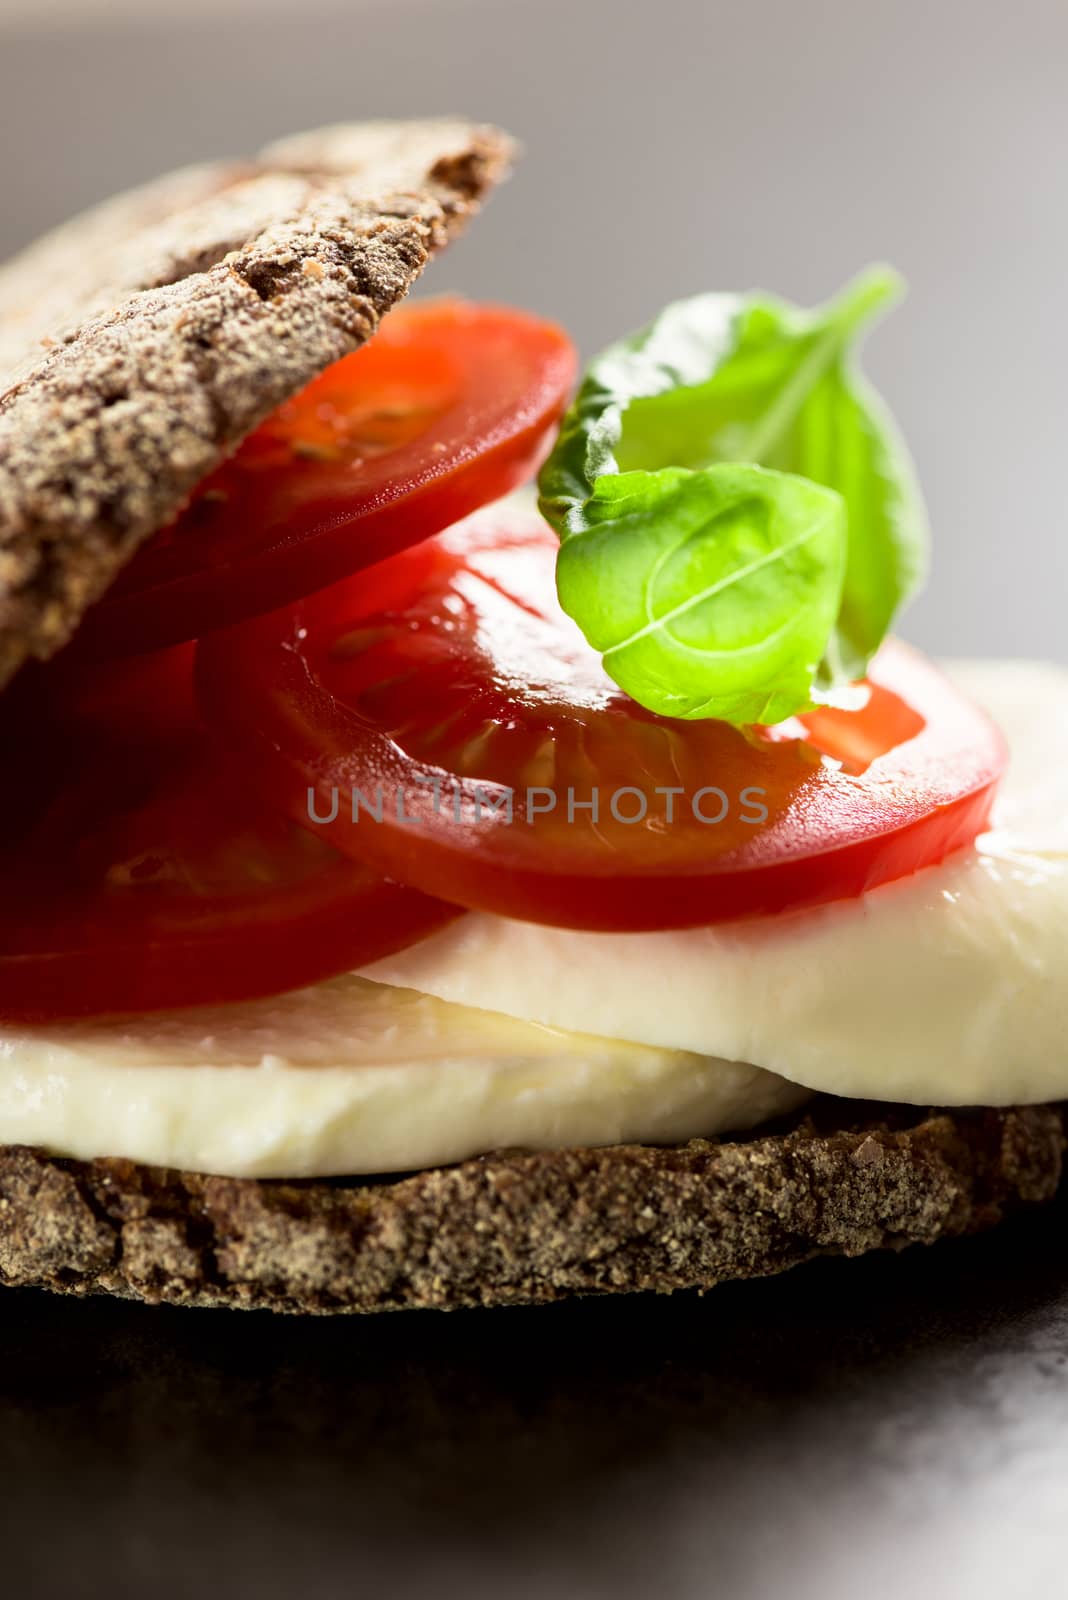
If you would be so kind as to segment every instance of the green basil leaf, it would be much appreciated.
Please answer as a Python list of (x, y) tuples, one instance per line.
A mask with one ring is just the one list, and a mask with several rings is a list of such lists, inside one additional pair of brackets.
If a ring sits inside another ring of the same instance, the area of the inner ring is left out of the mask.
[(840, 605), (846, 554), (846, 510), (839, 494), (797, 477), (750, 466), (724, 464), (697, 473), (680, 468), (601, 475), (586, 507), (587, 525), (563, 542), (556, 575), (563, 609), (582, 618), (583, 629), (615, 681), (639, 703), (664, 715), (682, 718), (712, 717), (740, 724), (779, 721), (807, 702), (824, 644)]
[[(626, 568), (635, 591), (628, 606), (611, 569), (621, 555), (606, 533), (606, 485), (615, 477), (681, 468), (699, 476), (723, 463), (753, 463), (836, 490), (845, 504), (844, 572), (835, 612), (828, 617), (825, 583), (798, 590), (788, 582), (789, 563), (774, 562), (759, 587), (769, 638), (780, 637), (781, 610), (773, 576), (778, 573), (794, 603), (812, 607), (807, 625), (787, 632), (806, 648), (791, 661), (778, 650), (754, 650), (752, 637), (730, 663), (722, 641), (700, 657), (671, 653), (641, 677), (641, 693), (622, 682), (619, 655), (605, 660), (611, 674), (648, 708), (666, 713), (669, 703), (711, 708), (686, 714), (740, 718), (715, 707), (758, 702), (800, 711), (815, 693), (860, 676), (903, 602), (925, 573), (927, 533), (924, 510), (908, 455), (886, 410), (854, 366), (854, 345), (859, 330), (900, 291), (896, 275), (878, 267), (861, 276), (830, 304), (809, 312), (768, 296), (701, 295), (669, 306), (647, 329), (609, 348), (592, 363), (540, 478), (541, 508), (561, 536), (560, 600), (596, 647), (604, 619), (604, 593), (612, 593), (625, 628), (661, 553), (650, 508), (644, 518), (648, 570), (643, 574), (632, 526)], [(568, 544), (597, 524), (601, 569), (567, 555)], [(809, 645), (815, 629), (824, 628), (813, 667)], [(564, 575), (570, 565), (586, 573), (586, 585)]]

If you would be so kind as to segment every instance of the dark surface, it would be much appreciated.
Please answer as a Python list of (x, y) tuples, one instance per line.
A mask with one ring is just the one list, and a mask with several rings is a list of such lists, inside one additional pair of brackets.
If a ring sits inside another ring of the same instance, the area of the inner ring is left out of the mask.
[(982, 1238), (896, 1256), (822, 1262), (772, 1281), (724, 1286), (707, 1297), (594, 1301), (527, 1310), (306, 1322), (254, 1314), (179, 1311), (10, 1291), (0, 1296), (0, 1471), (4, 1593), (67, 1596), (150, 1593), (159, 1600), (202, 1592), (238, 1597), (380, 1595), (737, 1597), (1060, 1595), (1068, 1502), (1068, 1208), (1058, 1205)]

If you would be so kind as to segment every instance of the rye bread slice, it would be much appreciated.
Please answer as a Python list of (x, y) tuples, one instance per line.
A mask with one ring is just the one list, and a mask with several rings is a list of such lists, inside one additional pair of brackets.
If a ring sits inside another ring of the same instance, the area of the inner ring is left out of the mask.
[(281, 402), (373, 334), (382, 315), (406, 294), (432, 254), (459, 230), (510, 164), (511, 141), (494, 129), (458, 121), (347, 124), (284, 140), (250, 161), (189, 168), (113, 200), (51, 233), (0, 271), (0, 687), (30, 657), (46, 658), (65, 645), (88, 606), (104, 592), (136, 547), (175, 515), (197, 483)]
[(20, 1147), (0, 1148), (0, 1282), (169, 1303), (323, 1314), (531, 1303), (580, 1294), (707, 1289), (723, 1280), (773, 1274), (821, 1254), (853, 1255), (981, 1231), (1017, 1208), (1050, 1200), (1058, 1187), (1068, 1132), (1068, 1105), (932, 1112), (823, 1099), (779, 1129), (725, 1141), (695, 1140), (676, 1148), (621, 1146), (531, 1154), (504, 1152), (395, 1179), (286, 1183), (196, 1176), (107, 1159), (83, 1164)]

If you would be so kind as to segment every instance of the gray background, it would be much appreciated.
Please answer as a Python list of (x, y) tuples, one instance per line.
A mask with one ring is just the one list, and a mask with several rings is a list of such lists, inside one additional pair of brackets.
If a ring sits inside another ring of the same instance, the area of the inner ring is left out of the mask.
[[(0, 1332), (0, 1454), (7, 1581), (41, 1595), (290, 1596), (469, 1594), (529, 1600), (648, 1595), (851, 1600), (857, 1595), (1021, 1600), (1061, 1592), (1068, 1539), (1068, 1283), (1064, 1209), (996, 1237), (888, 1260), (820, 1264), (772, 1284), (729, 1286), (706, 1299), (574, 1305), (538, 1311), (324, 1325), (5, 1296)], [(866, 4), (863, 0), (652, 0), (652, 4), (386, 0), (330, 9), (239, 0), (153, 8), (114, 0), (91, 17), (37, 0), (0, 0), (0, 125), (5, 161), (0, 250), (8, 251), (82, 204), (169, 165), (253, 146), (278, 132), (340, 117), (460, 110), (504, 122), (529, 144), (519, 175), (429, 282), (532, 306), (565, 319), (588, 351), (688, 290), (758, 284), (806, 299), (823, 297), (867, 259), (889, 257), (910, 277), (912, 297), (871, 343), (869, 366), (892, 400), (916, 452), (935, 523), (935, 578), (904, 630), (938, 652), (1068, 654), (1061, 618), (1068, 564), (1063, 512), (1068, 3), (1038, 0)]]
[(761, 286), (803, 299), (821, 299), (869, 259), (890, 258), (909, 277), (912, 297), (873, 338), (868, 364), (896, 408), (919, 463), (936, 533), (934, 578), (901, 630), (940, 653), (1037, 653), (1068, 660), (1062, 610), (1068, 565), (1062, 480), (1068, 413), (1064, 388), (1068, 141), (1068, 4), (1063, 0), (897, 0), (649, 0), (359, 0), (346, 6), (196, 1), (183, 7), (108, 0), (91, 9), (39, 0), (0, 0), (0, 123), (6, 164), (0, 254), (103, 193), (187, 160), (250, 149), (279, 132), (340, 118), (458, 110), (504, 123), (528, 144), (521, 171), (449, 259), (434, 266), (428, 284), (513, 301), (562, 317), (587, 351), (649, 317), (667, 298), (704, 288)]

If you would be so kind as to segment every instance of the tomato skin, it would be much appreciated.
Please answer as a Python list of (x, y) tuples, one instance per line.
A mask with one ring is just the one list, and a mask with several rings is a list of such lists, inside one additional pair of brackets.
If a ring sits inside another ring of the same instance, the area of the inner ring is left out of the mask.
[[(315, 825), (343, 851), (405, 882), (469, 908), (581, 930), (635, 931), (692, 926), (813, 906), (854, 895), (933, 863), (973, 840), (986, 823), (1006, 753), (997, 729), (918, 654), (892, 642), (873, 664), (864, 710), (824, 710), (780, 729), (748, 730), (655, 717), (633, 703), (614, 685), (557, 604), (553, 587), (554, 537), (539, 519), (512, 506), (489, 510), (330, 592), (202, 643), (196, 673), (208, 712), (235, 742), (265, 793), (305, 826)], [(681, 820), (646, 819), (640, 827), (579, 814), (565, 821), (517, 799), (511, 821), (476, 802), (476, 789), (523, 791), (551, 783), (556, 790), (636, 786), (647, 796), (679, 783)], [(722, 826), (705, 826), (681, 810), (705, 784), (720, 786), (732, 803)], [(749, 789), (760, 790), (767, 815), (757, 826), (738, 803)], [(380, 786), (386, 799), (378, 821), (367, 803)], [(353, 790), (360, 796), (355, 824), (348, 803)]]
[(0, 878), (4, 885), (4, 917), (0, 921), (0, 1021), (11, 1025), (106, 1014), (137, 1013), (260, 998), (365, 965), (376, 945), (400, 949), (451, 920), (457, 910), (380, 878), (257, 802), (200, 721), (191, 695), (191, 648), (84, 672), (65, 660), (16, 686), (0, 722), (0, 746), (18, 751), (18, 779), (0, 797)]
[(442, 298), (392, 310), (370, 343), (338, 362), (264, 422), (198, 489), (180, 517), (138, 553), (109, 592), (85, 617), (73, 648), (93, 658), (145, 652), (187, 640), (310, 594), (435, 533), (528, 480), (544, 460), (575, 379), (577, 356), (567, 335), (556, 325), (515, 310)]

